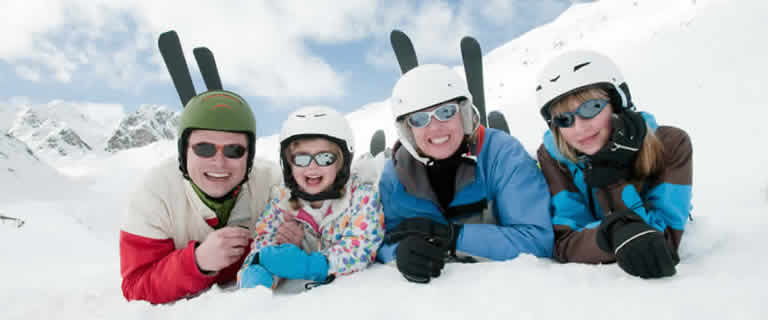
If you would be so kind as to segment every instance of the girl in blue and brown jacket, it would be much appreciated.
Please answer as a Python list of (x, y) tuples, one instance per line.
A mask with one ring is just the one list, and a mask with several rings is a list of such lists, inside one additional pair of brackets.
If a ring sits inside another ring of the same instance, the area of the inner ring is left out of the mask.
[(629, 274), (645, 278), (656, 278), (674, 275), (679, 261), (677, 251), (690, 210), (692, 174), (692, 149), (689, 137), (683, 130), (673, 127), (657, 125), (653, 116), (644, 112), (635, 112), (627, 85), (615, 64), (605, 56), (589, 51), (574, 51), (563, 54), (549, 62), (540, 72), (536, 90), (537, 100), (542, 115), (550, 127), (538, 152), (539, 163), (550, 187), (555, 241), (554, 257), (560, 262), (604, 263), (616, 261), (621, 268)]

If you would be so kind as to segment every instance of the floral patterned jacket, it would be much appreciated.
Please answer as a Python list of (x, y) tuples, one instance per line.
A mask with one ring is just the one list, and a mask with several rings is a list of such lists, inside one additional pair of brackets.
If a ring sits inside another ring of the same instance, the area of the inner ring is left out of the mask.
[(375, 261), (376, 253), (383, 240), (384, 232), (384, 224), (383, 209), (380, 201), (377, 183), (354, 173), (347, 183), (342, 198), (329, 200), (323, 206), (325, 211), (321, 219), (316, 219), (303, 208), (293, 210), (290, 200), (290, 190), (283, 185), (272, 188), (269, 203), (255, 225), (251, 250), (242, 267), (241, 272), (248, 266), (257, 252), (266, 247), (277, 244), (276, 237), (278, 228), (290, 215), (302, 224), (304, 231), (304, 238), (301, 248), (308, 252), (320, 251), (327, 259), (329, 266), (329, 275), (340, 276), (362, 270)]

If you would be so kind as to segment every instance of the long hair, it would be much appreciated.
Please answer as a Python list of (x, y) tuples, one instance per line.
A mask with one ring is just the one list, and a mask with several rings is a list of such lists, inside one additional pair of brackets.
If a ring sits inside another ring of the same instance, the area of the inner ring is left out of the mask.
[[(339, 146), (331, 141), (323, 138), (303, 138), (297, 139), (291, 142), (283, 151), (286, 159), (292, 159), (294, 152), (302, 143), (306, 142), (320, 139), (328, 141), (331, 148), (330, 152), (331, 152), (337, 157), (337, 161), (333, 164), (337, 167), (337, 177), (342, 169), (344, 161), (344, 156)], [(292, 194), (289, 200), (293, 210), (297, 210), (301, 208), (301, 205), (298, 197)], [(342, 186), (340, 191), (343, 198), (344, 190), (344, 186)], [(293, 168), (291, 168), (292, 173)]]
[[(635, 180), (639, 190), (640, 183), (649, 177), (655, 177), (664, 169), (664, 147), (662, 143), (650, 128), (649, 129), (637, 154), (633, 167), (632, 180)], [(608, 92), (604, 89), (600, 87), (590, 87), (571, 94), (554, 103), (551, 108), (552, 117), (569, 110), (568, 106), (571, 101), (576, 100), (579, 104), (591, 99), (601, 99), (610, 100)], [(555, 142), (556, 147), (561, 154), (572, 162), (578, 162), (578, 150), (569, 145), (557, 126), (553, 123), (551, 129)]]

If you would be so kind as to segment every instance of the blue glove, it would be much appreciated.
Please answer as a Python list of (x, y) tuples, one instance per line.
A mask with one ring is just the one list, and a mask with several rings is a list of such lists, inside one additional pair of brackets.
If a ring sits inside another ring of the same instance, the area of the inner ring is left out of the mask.
[(253, 288), (261, 285), (266, 287), (271, 288), (273, 284), (273, 275), (262, 266), (257, 264), (252, 264), (242, 271), (239, 288)]
[(283, 244), (276, 246), (269, 246), (262, 249), (259, 253), (259, 263), (269, 271), (280, 277), (290, 279), (302, 279), (316, 281), (325, 281), (328, 275), (328, 263), (326, 257), (319, 252), (315, 252), (308, 254), (294, 244)]

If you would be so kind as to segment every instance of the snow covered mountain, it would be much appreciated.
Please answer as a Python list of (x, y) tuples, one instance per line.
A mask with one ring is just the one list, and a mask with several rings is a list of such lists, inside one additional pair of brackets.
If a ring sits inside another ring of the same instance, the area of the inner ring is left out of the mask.
[(63, 157), (80, 157), (94, 150), (104, 149), (108, 134), (115, 126), (124, 113), (121, 105), (68, 102), (55, 100), (43, 105), (24, 105), (7, 132), (24, 142), (39, 156), (47, 161), (51, 161)]
[(64, 180), (64, 178), (53, 168), (36, 156), (34, 152), (23, 142), (9, 134), (3, 133), (0, 137), (0, 202), (7, 201), (17, 201), (21, 199), (31, 198), (35, 198), (43, 196), (50, 197), (50, 193), (46, 192), (48, 183), (54, 180)]
[(142, 105), (133, 113), (127, 116), (120, 122), (107, 142), (106, 151), (113, 152), (145, 146), (161, 140), (172, 140), (176, 139), (180, 118), (180, 113), (168, 110), (167, 106), (151, 105)]

